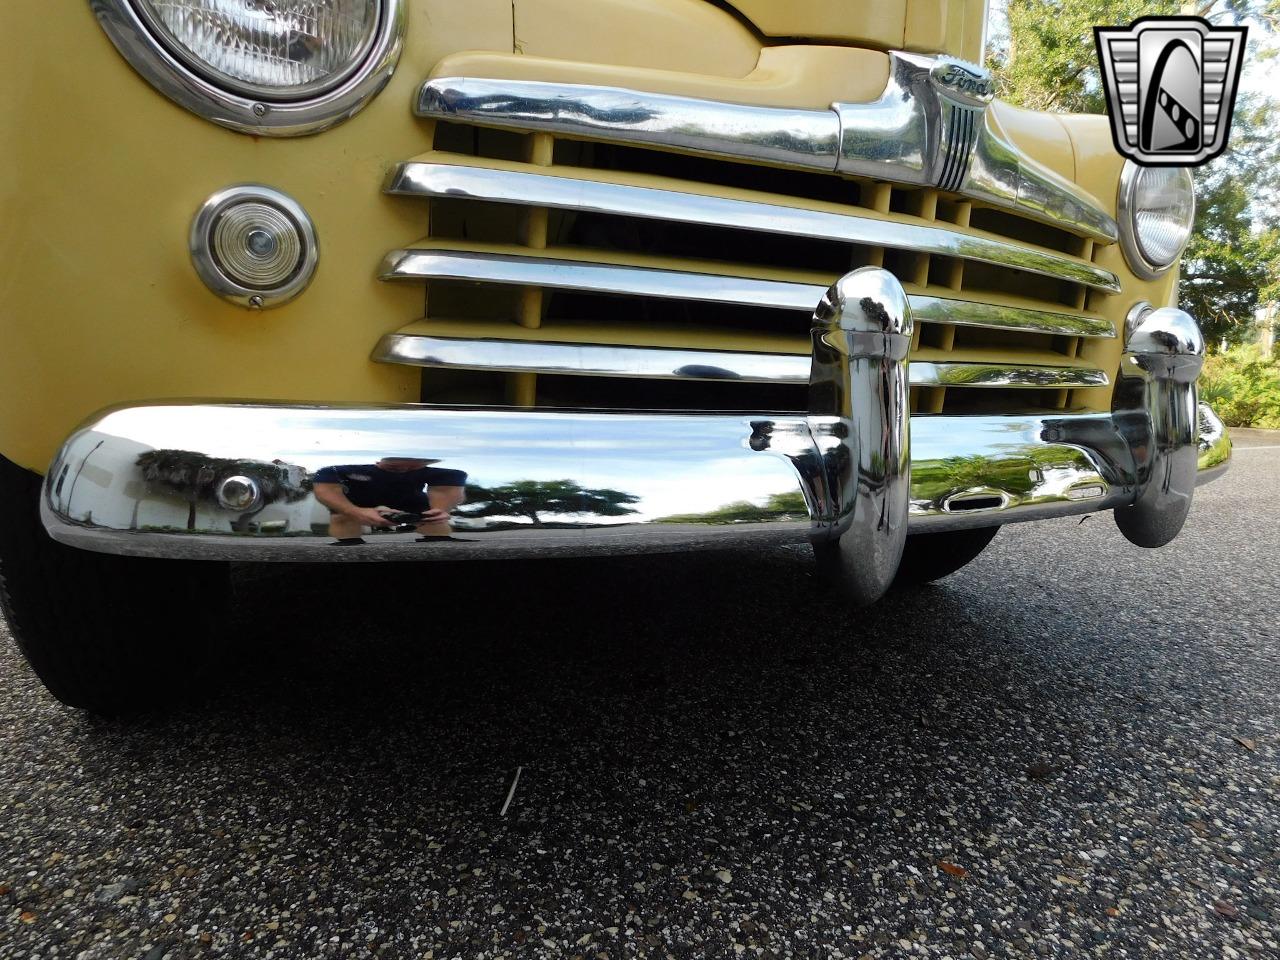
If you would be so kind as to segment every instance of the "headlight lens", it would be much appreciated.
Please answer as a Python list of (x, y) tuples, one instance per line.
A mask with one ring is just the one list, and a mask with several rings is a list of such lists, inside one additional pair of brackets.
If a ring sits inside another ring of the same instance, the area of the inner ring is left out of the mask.
[(212, 82), (247, 95), (273, 101), (312, 97), (338, 85), (358, 68), (373, 46), (378, 28), (379, 0), (137, 0), (137, 7), (174, 54)]
[(1119, 209), (1122, 244), (1130, 267), (1142, 278), (1153, 279), (1170, 269), (1178, 260), (1190, 237), (1195, 211), (1193, 180), (1189, 169), (1180, 167), (1142, 167), (1127, 161), (1121, 179)]

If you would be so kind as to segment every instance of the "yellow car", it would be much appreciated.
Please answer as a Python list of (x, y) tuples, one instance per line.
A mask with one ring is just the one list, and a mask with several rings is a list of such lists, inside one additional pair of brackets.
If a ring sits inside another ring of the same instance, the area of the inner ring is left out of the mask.
[(0, 568), (8, 623), (40, 678), (63, 702), (105, 712), (135, 709), (180, 690), (216, 650), (230, 561), (364, 562), (655, 551), (808, 541), (837, 593), (870, 604), (894, 583), (934, 580), (971, 561), (1004, 523), (1108, 510), (1132, 542), (1159, 547), (1179, 533), (1197, 484), (1226, 468), (1230, 441), (1195, 389), (1205, 347), (1194, 318), (1170, 305), (1195, 203), (1185, 169), (1136, 167), (1115, 153), (1105, 117), (1038, 114), (1000, 103), (981, 60), (982, 0), (590, 0), (92, 0), (6, 4), (3, 11), (3, 281), (0, 285)]

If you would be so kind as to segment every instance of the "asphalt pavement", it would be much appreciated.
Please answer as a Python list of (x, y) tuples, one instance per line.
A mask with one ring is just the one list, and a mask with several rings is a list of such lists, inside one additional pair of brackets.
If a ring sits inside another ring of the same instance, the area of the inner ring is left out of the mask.
[[(870, 612), (850, 613), (828, 599), (801, 551), (454, 565), (244, 569), (237, 582), (236, 661), (211, 697), (178, 713), (124, 723), (95, 720), (52, 701), (6, 638), (0, 638), (0, 957), (160, 958), (803, 957), (1280, 957), (1280, 434), (1241, 434), (1232, 472), (1200, 490), (1189, 526), (1174, 546), (1151, 553), (1127, 544), (1107, 516), (1010, 526), (972, 566), (937, 586), (894, 595)], [(164, 623), (175, 649), (181, 656), (183, 623)]]

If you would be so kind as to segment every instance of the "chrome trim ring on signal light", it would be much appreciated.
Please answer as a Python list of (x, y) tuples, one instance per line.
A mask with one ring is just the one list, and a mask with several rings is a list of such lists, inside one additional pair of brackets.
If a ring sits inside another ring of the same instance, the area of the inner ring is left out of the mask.
[(353, 116), (386, 85), (400, 56), (405, 25), (404, 0), (379, 0), (379, 25), (367, 53), (355, 69), (338, 80), (338, 85), (305, 99), (271, 99), (234, 92), (208, 80), (167, 47), (130, 0), (88, 0), (93, 13), (116, 48), (142, 77), (175, 103), (219, 125), (245, 133), (280, 137), (312, 134), (330, 128)]
[[(1117, 196), (1117, 217), (1120, 243), (1126, 261), (1135, 275), (1145, 280), (1154, 280), (1168, 272), (1180, 260), (1181, 252), (1168, 263), (1162, 265), (1154, 263), (1147, 257), (1137, 236), (1135, 220), (1136, 212), (1134, 194), (1141, 174), (1146, 168), (1137, 165), (1131, 160), (1126, 160), (1122, 169)], [(1195, 212), (1194, 193), (1192, 199), (1192, 219)]]
[[(209, 288), (220, 296), (242, 306), (257, 309), (281, 305), (296, 297), (310, 283), (318, 263), (318, 243), (313, 223), (303, 207), (291, 197), (275, 189), (260, 184), (240, 184), (217, 192), (207, 199), (193, 219), (189, 240), (192, 261), (197, 273)], [(298, 244), (297, 265), (283, 282), (269, 286), (252, 285), (238, 281), (220, 264), (214, 250), (213, 233), (219, 219), (230, 207), (247, 203), (263, 204), (283, 216), (296, 231)]]

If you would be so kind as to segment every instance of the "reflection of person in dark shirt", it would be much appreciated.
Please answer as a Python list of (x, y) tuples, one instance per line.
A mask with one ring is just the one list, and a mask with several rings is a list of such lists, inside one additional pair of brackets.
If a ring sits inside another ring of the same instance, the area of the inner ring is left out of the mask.
[(374, 464), (325, 466), (312, 476), (313, 491), (317, 500), (331, 511), (330, 534), (340, 542), (359, 543), (364, 527), (393, 527), (397, 524), (386, 515), (401, 512), (422, 516), (415, 529), (426, 539), (449, 538), (451, 530), (449, 521), (450, 511), (464, 500), (466, 472), (432, 467), (436, 460), (407, 457), (387, 457)]

